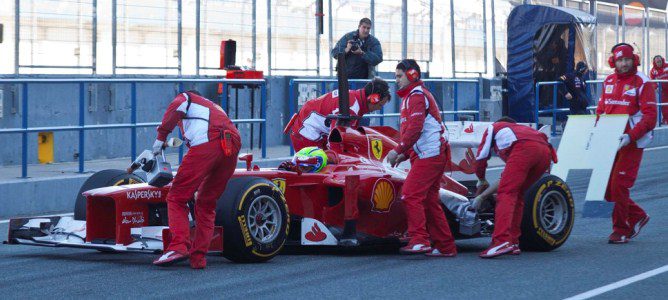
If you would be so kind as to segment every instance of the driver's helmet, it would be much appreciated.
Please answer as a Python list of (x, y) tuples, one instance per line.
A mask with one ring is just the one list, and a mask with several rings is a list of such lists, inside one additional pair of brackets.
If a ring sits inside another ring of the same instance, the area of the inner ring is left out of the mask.
[(322, 170), (327, 164), (327, 156), (324, 150), (317, 147), (306, 147), (297, 152), (294, 156), (292, 161), (294, 165), (300, 168), (302, 172), (309, 173), (316, 173)]

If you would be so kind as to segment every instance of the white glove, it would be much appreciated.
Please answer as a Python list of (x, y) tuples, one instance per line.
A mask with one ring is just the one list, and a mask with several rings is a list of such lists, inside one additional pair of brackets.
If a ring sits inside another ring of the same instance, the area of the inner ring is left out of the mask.
[(393, 167), (396, 165), (398, 156), (397, 152), (395, 150), (391, 150), (386, 156), (386, 158), (390, 165)]
[(618, 150), (630, 144), (631, 140), (630, 141), (630, 136), (627, 134), (623, 134), (620, 138), (620, 143), (618, 149)]
[(471, 204), (470, 207), (475, 210), (477, 211), (481, 208), (483, 201), (484, 203), (484, 198), (480, 196), (477, 196), (471, 200)]
[(160, 154), (162, 151), (164, 147), (164, 141), (161, 141), (156, 139), (152, 147), (153, 154), (156, 155)]

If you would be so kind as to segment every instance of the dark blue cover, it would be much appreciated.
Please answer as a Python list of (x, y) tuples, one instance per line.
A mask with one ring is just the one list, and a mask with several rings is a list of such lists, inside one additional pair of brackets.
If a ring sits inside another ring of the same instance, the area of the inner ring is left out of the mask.
[(534, 57), (533, 44), (536, 33), (545, 25), (554, 24), (595, 24), (596, 20), (594, 16), (578, 10), (563, 7), (532, 5), (519, 5), (513, 9), (508, 18), (507, 26), (508, 30), (507, 52), (508, 94), (508, 115), (519, 122), (534, 122), (534, 104), (535, 100), (534, 87)]

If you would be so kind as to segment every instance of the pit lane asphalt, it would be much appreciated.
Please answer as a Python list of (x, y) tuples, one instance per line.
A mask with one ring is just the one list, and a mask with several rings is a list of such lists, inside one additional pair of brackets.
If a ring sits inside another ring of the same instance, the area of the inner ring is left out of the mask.
[[(5, 298), (69, 297), (144, 298), (202, 296), (209, 298), (234, 298), (249, 297), (272, 298), (304, 297), (315, 298), (386, 298), (425, 298), (506, 299), (529, 298), (560, 299), (576, 295), (668, 264), (668, 185), (668, 149), (646, 151), (637, 184), (632, 191), (632, 197), (653, 217), (638, 238), (625, 245), (609, 245), (606, 238), (611, 229), (610, 219), (580, 218), (587, 174), (579, 174), (568, 182), (574, 193), (578, 215), (571, 237), (561, 248), (549, 253), (523, 253), (519, 256), (507, 256), (491, 260), (482, 260), (476, 255), (489, 244), (489, 238), (458, 241), (459, 254), (456, 258), (444, 259), (397, 255), (395, 249), (373, 249), (355, 252), (309, 251), (289, 251), (264, 264), (235, 264), (216, 256), (208, 257), (209, 268), (204, 271), (191, 270), (185, 265), (166, 269), (150, 266), (153, 255), (133, 254), (105, 254), (90, 250), (0, 245), (0, 294)], [(668, 272), (602, 294), (598, 298), (629, 299), (664, 298), (668, 291)], [(0, 239), (6, 240), (7, 223), (0, 225)]]

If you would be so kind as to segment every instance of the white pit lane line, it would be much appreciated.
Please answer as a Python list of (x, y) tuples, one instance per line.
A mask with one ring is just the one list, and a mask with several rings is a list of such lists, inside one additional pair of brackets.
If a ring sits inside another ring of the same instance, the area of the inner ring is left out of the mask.
[[(73, 216), (73, 213), (66, 213), (64, 214), (59, 214), (45, 215), (41, 215), (26, 217), (20, 217), (23, 218), (29, 218), (46, 217), (50, 217), (61, 216), (59, 217), (68, 216)], [(7, 220), (0, 220), (0, 224), (9, 223), (10, 221), (10, 219), (5, 219)]]
[(666, 272), (668, 272), (668, 264), (663, 266), (625, 279), (588, 291), (565, 299), (566, 300), (579, 300), (588, 299), (602, 294), (634, 283)]

